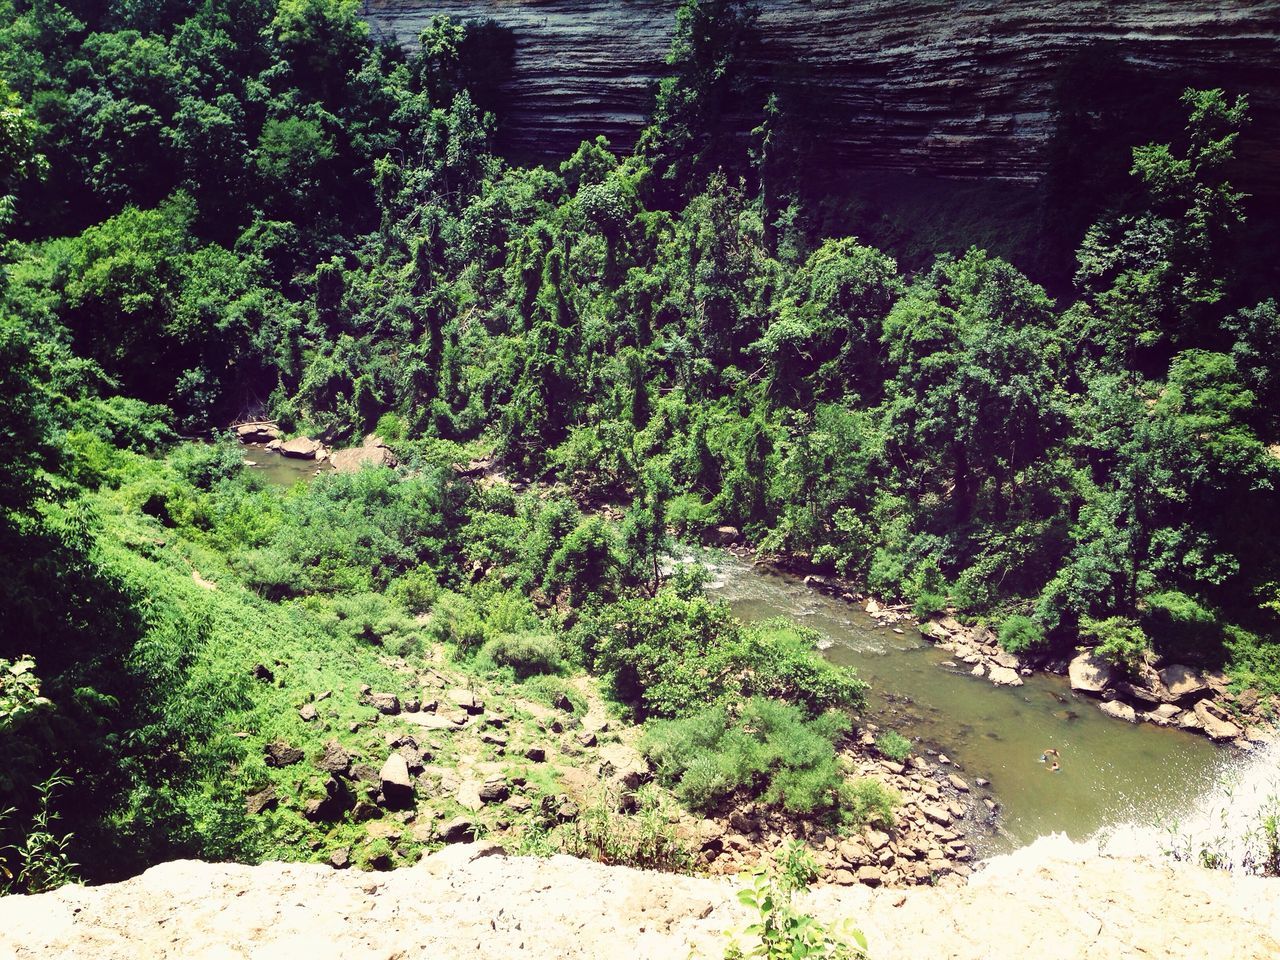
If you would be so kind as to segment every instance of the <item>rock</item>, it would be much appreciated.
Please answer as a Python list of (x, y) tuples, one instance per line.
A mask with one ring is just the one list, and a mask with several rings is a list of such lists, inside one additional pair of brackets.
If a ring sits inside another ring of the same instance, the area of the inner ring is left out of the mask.
[(1143, 719), (1162, 725), (1170, 724), (1182, 711), (1179, 707), (1173, 704), (1164, 703), (1158, 706), (1143, 715)]
[(576, 741), (584, 747), (594, 747), (597, 743), (597, 738), (594, 732), (588, 731), (583, 731), (576, 735)]
[(325, 783), (325, 796), (321, 798), (313, 798), (304, 803), (303, 812), (305, 818), (313, 822), (331, 822), (339, 820), (345, 812), (355, 806), (355, 798), (343, 784), (331, 776)]
[(314, 704), (308, 703), (302, 706), (298, 711), (298, 716), (305, 722), (312, 722), (318, 718), (318, 712)]
[(440, 830), (440, 837), (446, 844), (471, 843), (475, 837), (475, 826), (472, 820), (464, 816), (459, 816), (445, 823)]
[(1176, 724), (1179, 728), (1189, 730), (1202, 730), (1203, 726), (1199, 716), (1194, 709), (1186, 709), (1177, 718)]
[(250, 815), (257, 815), (267, 810), (275, 809), (278, 804), (278, 800), (274, 785), (269, 785), (246, 797), (245, 805), (246, 813)]
[(1077, 691), (1100, 694), (1112, 684), (1115, 674), (1115, 667), (1095, 655), (1092, 651), (1081, 653), (1070, 662), (1068, 672), (1071, 688)]
[(481, 810), (485, 803), (480, 796), (480, 785), (472, 780), (464, 780), (458, 786), (455, 792), (455, 799), (460, 806), (474, 812)]
[(531, 809), (533, 805), (531, 800), (526, 797), (519, 795), (512, 795), (506, 801), (506, 806), (517, 813), (524, 813)]
[(275, 680), (274, 674), (265, 664), (259, 663), (252, 668), (252, 676), (256, 679), (260, 681), (269, 683)]
[(737, 544), (741, 539), (741, 534), (737, 527), (726, 525), (721, 526), (709, 526), (703, 529), (701, 536), (702, 542), (707, 546), (728, 547)]
[(479, 799), (484, 803), (499, 803), (507, 799), (511, 792), (507, 781), (502, 776), (495, 776), (485, 780), (478, 790)]
[(1245, 712), (1252, 712), (1256, 710), (1259, 704), (1260, 698), (1259, 692), (1253, 688), (1247, 688), (1239, 693), (1235, 699), (1241, 710)]
[(481, 742), (504, 749), (508, 743), (508, 738), (502, 734), (491, 732), (485, 732), (481, 734)]
[(546, 761), (546, 752), (544, 748), (540, 746), (531, 746), (524, 751), (524, 756), (528, 761), (539, 763)]
[(579, 815), (579, 808), (574, 802), (566, 798), (561, 800), (556, 809), (556, 815), (559, 820), (563, 822), (568, 822), (576, 819)]
[(329, 862), (332, 867), (339, 870), (347, 868), (350, 864), (350, 848), (342, 847), (333, 851), (330, 855)]
[(329, 458), (336, 471), (340, 473), (355, 473), (366, 467), (394, 467), (397, 463), (397, 459), (390, 449), (377, 438), (371, 435), (361, 447), (334, 451)]
[(1239, 737), (1242, 731), (1237, 725), (1229, 720), (1225, 711), (1215, 702), (1211, 700), (1200, 700), (1195, 704), (1194, 711), (1203, 730), (1212, 740), (1233, 740)]
[(1016, 671), (1020, 668), (1021, 664), (1019, 658), (1015, 655), (1002, 649), (998, 649), (992, 656), (993, 661), (1000, 667), (1011, 670)]
[(980, 788), (986, 788), (990, 786), (990, 782), (987, 778), (978, 777), (975, 781), (976, 785)]
[(302, 437), (283, 442), (279, 448), (279, 453), (288, 458), (313, 460), (318, 458), (325, 448), (321, 443), (309, 438)]
[(1024, 685), (1024, 681), (1015, 669), (1001, 666), (992, 666), (989, 670), (989, 678), (991, 682), (998, 686), (1008, 686), (1015, 687)]
[(379, 776), (380, 785), (386, 806), (390, 809), (410, 809), (413, 805), (413, 784), (405, 758), (397, 753), (391, 753), (383, 764)]
[(494, 841), (473, 841), (456, 843), (425, 858), (419, 868), (436, 875), (453, 874), (480, 859), (488, 857), (501, 857), (506, 855), (505, 849)]
[(1186, 665), (1174, 664), (1160, 670), (1159, 675), (1172, 701), (1179, 701), (1186, 700), (1206, 691), (1208, 687), (1204, 680), (1198, 672)]
[(484, 710), (484, 703), (470, 691), (462, 688), (455, 688), (448, 691), (447, 698), (470, 715), (481, 714)]
[(1114, 700), (1100, 703), (1099, 706), (1102, 712), (1114, 718), (1127, 721), (1131, 723), (1136, 722), (1137, 718), (1135, 709), (1130, 705), (1121, 701)]
[(572, 700), (563, 692), (559, 692), (553, 700), (553, 706), (563, 711), (571, 713), (575, 710)]
[(401, 711), (401, 703), (397, 696), (387, 693), (372, 692), (366, 696), (368, 703), (384, 715), (398, 715)]
[(351, 763), (351, 757), (343, 747), (335, 740), (329, 740), (325, 745), (323, 754), (314, 762), (317, 767), (330, 773), (346, 775)]
[(953, 788), (962, 793), (968, 793), (970, 788), (966, 782), (954, 773), (948, 775), (948, 781)]
[(986, 666), (980, 662), (973, 666), (970, 674), (975, 677), (981, 678), (986, 675)]
[(880, 885), (883, 880), (883, 874), (881, 868), (877, 866), (868, 865), (859, 867), (856, 874), (857, 881), (862, 884), (875, 887)]
[(304, 751), (299, 748), (294, 747), (283, 741), (277, 740), (264, 745), (265, 762), (268, 766), (278, 768), (292, 765), (301, 762), (305, 757)]
[(281, 431), (273, 421), (260, 421), (240, 424), (235, 426), (233, 430), (238, 440), (242, 443), (257, 443), (268, 444), (281, 438)]

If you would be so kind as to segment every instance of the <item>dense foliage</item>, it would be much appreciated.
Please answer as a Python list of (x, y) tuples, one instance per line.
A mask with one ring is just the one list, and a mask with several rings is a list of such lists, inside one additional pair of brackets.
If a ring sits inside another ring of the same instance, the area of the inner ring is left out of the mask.
[[(982, 248), (952, 251), (908, 276), (890, 254), (820, 227), (798, 165), (814, 149), (789, 121), (786, 97), (751, 103), (736, 70), (753, 10), (732, 0), (687, 0), (650, 126), (626, 157), (597, 139), (555, 165), (515, 166), (495, 153), (496, 75), (511, 39), (491, 26), (434, 21), (410, 50), (373, 41), (354, 0), (247, 0), (218, 4), (0, 0), (0, 369), (0, 663), (46, 679), (38, 699), (1, 691), (2, 786), (28, 818), (37, 807), (32, 787), (65, 765), (79, 843), (117, 870), (174, 851), (249, 856), (279, 852), (279, 838), (246, 821), (237, 791), (212, 789), (218, 770), (261, 776), (227, 719), (277, 709), (248, 678), (262, 636), (287, 655), (378, 671), (372, 644), (411, 654), (433, 640), (547, 690), (571, 663), (597, 669), (636, 717), (674, 718), (693, 744), (735, 739), (749, 760), (710, 773), (671, 754), (669, 778), (693, 798), (750, 780), (781, 803), (811, 807), (810, 776), (748, 751), (739, 710), (755, 710), (827, 769), (825, 707), (856, 701), (861, 685), (807, 655), (810, 638), (781, 624), (744, 627), (680, 576), (665, 583), (669, 535), (731, 523), (766, 550), (800, 557), (918, 607), (992, 619), (1011, 650), (1047, 650), (1089, 640), (1118, 662), (1135, 665), (1148, 651), (1227, 666), (1236, 682), (1279, 689), (1280, 309), (1241, 256), (1251, 201), (1232, 185), (1237, 139), (1247, 135), (1248, 104), (1220, 90), (1186, 91), (1184, 133), (1170, 142), (1133, 145), (1130, 185), (1079, 239), (1074, 289), (1059, 298)], [(243, 477), (236, 452), (171, 445), (249, 412), (339, 442), (376, 430), (401, 453), (407, 477), (371, 470), (282, 495)], [(491, 450), (510, 477), (561, 483), (574, 498), (471, 487), (448, 464)], [(759, 116), (749, 144), (721, 120), (729, 103)], [(618, 526), (586, 508), (610, 500), (626, 509)], [(206, 590), (192, 571), (228, 584)]]

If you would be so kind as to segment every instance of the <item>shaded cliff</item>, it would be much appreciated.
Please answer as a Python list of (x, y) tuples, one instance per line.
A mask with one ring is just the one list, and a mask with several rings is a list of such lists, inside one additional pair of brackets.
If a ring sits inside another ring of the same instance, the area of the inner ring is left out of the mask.
[[(1251, 94), (1255, 124), (1242, 155), (1258, 181), (1273, 177), (1280, 158), (1280, 5), (1271, 0), (1067, 0), (1038, 4), (982, 0), (761, 0), (758, 42), (751, 55), (751, 73), (765, 87), (790, 86), (811, 106), (836, 162), (870, 169), (955, 177), (1038, 180), (1053, 164), (1056, 107), (1100, 125), (1123, 105), (1131, 144), (1159, 125), (1148, 107), (1157, 96), (1166, 101), (1186, 84), (1214, 85)], [(380, 34), (412, 42), (431, 16), (441, 13), (468, 20), (491, 19), (511, 31), (515, 43), (503, 114), (508, 150), (519, 156), (559, 156), (586, 137), (604, 133), (619, 147), (629, 148), (652, 106), (653, 83), (662, 72), (678, 3), (658, 0), (366, 0), (365, 13)]]

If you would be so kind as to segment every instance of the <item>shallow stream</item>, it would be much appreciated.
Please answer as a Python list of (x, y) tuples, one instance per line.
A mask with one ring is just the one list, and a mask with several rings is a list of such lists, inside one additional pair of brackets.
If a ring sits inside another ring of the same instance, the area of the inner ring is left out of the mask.
[[(784, 615), (818, 631), (832, 643), (825, 653), (832, 661), (851, 666), (870, 684), (869, 711), (874, 720), (922, 743), (917, 748), (943, 749), (969, 783), (985, 777), (1003, 808), (997, 829), (980, 844), (982, 855), (1003, 853), (1054, 832), (1082, 840), (1118, 824), (1173, 822), (1185, 818), (1232, 762), (1230, 754), (1201, 737), (1148, 724), (1128, 724), (1105, 716), (1090, 699), (1073, 694), (1064, 678), (1042, 675), (1028, 677), (1023, 687), (998, 689), (985, 679), (971, 677), (965, 664), (947, 665), (949, 655), (932, 647), (915, 628), (882, 626), (856, 606), (811, 590), (795, 577), (779, 574), (719, 551), (708, 551), (704, 559), (714, 576), (708, 590), (729, 600), (738, 616), (751, 621)], [(1061, 770), (1053, 774), (1038, 758), (1049, 746), (1061, 752)]]

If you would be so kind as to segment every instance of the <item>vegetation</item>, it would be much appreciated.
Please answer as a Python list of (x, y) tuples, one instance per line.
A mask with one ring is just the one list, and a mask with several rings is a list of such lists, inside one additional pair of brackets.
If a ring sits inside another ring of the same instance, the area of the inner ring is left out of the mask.
[[(739, 64), (755, 24), (749, 4), (691, 1), (681, 6), (668, 74), (636, 151), (620, 156), (598, 138), (557, 163), (519, 167), (496, 153), (501, 69), (512, 39), (492, 26), (434, 19), (410, 49), (374, 42), (354, 0), (236, 0), (223, 4), (0, 2), (0, 678), (0, 804), (7, 873), (28, 890), (56, 881), (70, 857), (101, 880), (167, 857), (309, 857), (316, 829), (291, 808), (248, 816), (244, 796), (272, 784), (295, 795), (324, 788), (263, 762), (263, 742), (280, 735), (311, 743), (296, 708), (322, 690), (395, 680), (387, 661), (441, 646), (459, 667), (503, 677), (533, 700), (573, 699), (563, 675), (583, 667), (601, 676), (623, 712), (654, 723), (648, 748), (677, 792), (697, 806), (746, 790), (794, 812), (856, 807), (885, 819), (892, 806), (865, 785), (850, 795), (834, 760), (842, 708), (860, 703), (862, 682), (813, 655), (813, 636), (787, 623), (744, 625), (669, 561), (670, 534), (732, 523), (757, 545), (856, 579), (878, 594), (997, 623), (1009, 648), (1065, 650), (1084, 637), (1128, 667), (1149, 651), (1225, 666), (1236, 681), (1279, 692), (1280, 315), (1234, 174), (1249, 104), (1220, 90), (1186, 91), (1184, 131), (1165, 142), (1133, 145), (1129, 187), (1099, 200), (1076, 246), (1074, 283), (1056, 296), (989, 251), (958, 248), (907, 274), (890, 253), (831, 230), (805, 173), (813, 153), (786, 93), (746, 85)], [(275, 490), (248, 473), (218, 432), (240, 415), (274, 416), (284, 430), (347, 443), (377, 428), (404, 464)], [(490, 453), (518, 485), (469, 483), (451, 467)], [(755, 113), (760, 123), (745, 140), (729, 116)], [(59, 770), (71, 786), (40, 792)]]

